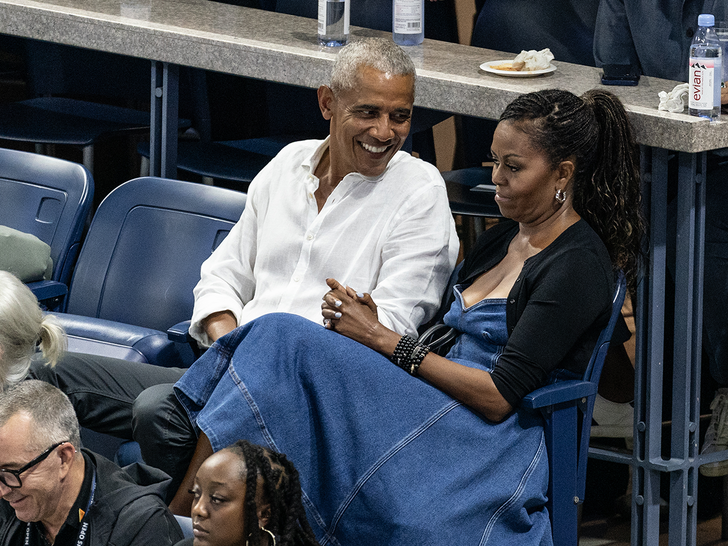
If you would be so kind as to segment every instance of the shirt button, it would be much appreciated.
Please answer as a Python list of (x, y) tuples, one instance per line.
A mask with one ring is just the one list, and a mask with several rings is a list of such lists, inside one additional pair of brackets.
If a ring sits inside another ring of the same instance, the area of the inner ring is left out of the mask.
[(308, 235), (307, 233), (306, 239), (310, 241), (311, 240), (314, 238), (313, 234), (309, 233)]
[(694, 35), (694, 29), (690, 28), (689, 27), (686, 31), (686, 37), (688, 38), (692, 38)]
[(293, 281), (297, 283), (300, 282), (300, 278), (298, 276), (294, 276), (296, 277), (293, 277)]
[(515, 299), (510, 299), (509, 302), (510, 304), (514, 304), (515, 303)]

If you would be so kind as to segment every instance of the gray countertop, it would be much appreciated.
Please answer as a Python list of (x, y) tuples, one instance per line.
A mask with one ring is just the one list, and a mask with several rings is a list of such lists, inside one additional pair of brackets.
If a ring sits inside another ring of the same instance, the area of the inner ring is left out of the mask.
[[(327, 82), (336, 51), (318, 46), (315, 20), (201, 0), (0, 0), (0, 33), (38, 39), (308, 87), (316, 87)], [(506, 105), (519, 94), (545, 88), (563, 88), (579, 94), (596, 87), (608, 89), (619, 96), (630, 114), (638, 142), (647, 145), (688, 152), (696, 152), (728, 146), (728, 121), (713, 123), (683, 114), (673, 114), (657, 111), (659, 91), (671, 91), (678, 82), (646, 77), (635, 87), (605, 87), (600, 85), (601, 70), (554, 60), (556, 72), (531, 78), (508, 78), (483, 72), (479, 67), (483, 62), (513, 58), (513, 54), (425, 39), (423, 45), (405, 48), (414, 60), (418, 73), (416, 105), (449, 112), (496, 119)], [(367, 36), (391, 36), (383, 32), (353, 27), (352, 38)]]

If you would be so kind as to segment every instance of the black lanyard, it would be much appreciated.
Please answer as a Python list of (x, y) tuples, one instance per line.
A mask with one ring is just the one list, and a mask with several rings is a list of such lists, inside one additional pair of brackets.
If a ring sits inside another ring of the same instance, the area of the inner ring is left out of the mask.
[[(77, 539), (76, 546), (83, 546), (86, 540), (88, 533), (89, 522), (87, 517), (93, 503), (95, 493), (96, 479), (95, 469), (93, 470), (90, 497), (82, 520), (82, 524)], [(25, 546), (30, 546), (30, 538), (31, 522), (26, 523)]]

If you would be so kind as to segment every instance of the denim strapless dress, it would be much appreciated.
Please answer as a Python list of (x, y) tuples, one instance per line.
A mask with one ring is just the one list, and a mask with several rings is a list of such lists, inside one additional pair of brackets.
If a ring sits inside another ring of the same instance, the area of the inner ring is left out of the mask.
[(458, 330), (460, 334), (455, 344), (448, 353), (447, 358), (466, 365), (473, 365), (491, 371), (502, 353), (508, 339), (506, 320), (506, 298), (484, 299), (469, 307), (465, 306), (461, 292), (461, 288), (458, 284), (454, 288), (455, 300), (450, 309), (443, 319), (443, 323)]
[[(321, 545), (350, 546), (385, 544), (395, 546), (440, 546), (452, 544), (479, 546), (552, 546), (552, 539), (546, 500), (548, 465), (541, 417), (520, 408), (500, 423), (491, 422), (425, 381), (410, 376), (379, 353), (304, 318), (285, 314), (271, 314), (256, 319), (220, 339), (192, 366), (174, 388), (192, 420), (208, 437), (215, 451), (243, 438), (286, 454), (298, 469), (307, 516)], [(463, 332), (453, 350), (452, 358), (474, 367), (491, 368), (506, 341), (503, 302), (489, 300), (465, 309), (456, 301), (447, 321)]]

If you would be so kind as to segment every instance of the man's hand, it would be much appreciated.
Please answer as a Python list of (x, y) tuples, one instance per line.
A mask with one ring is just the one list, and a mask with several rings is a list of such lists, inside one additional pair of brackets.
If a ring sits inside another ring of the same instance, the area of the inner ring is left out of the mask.
[(207, 317), (202, 322), (203, 328), (213, 342), (219, 338), (235, 329), (237, 326), (237, 322), (235, 317), (231, 311), (227, 310), (213, 313)]

